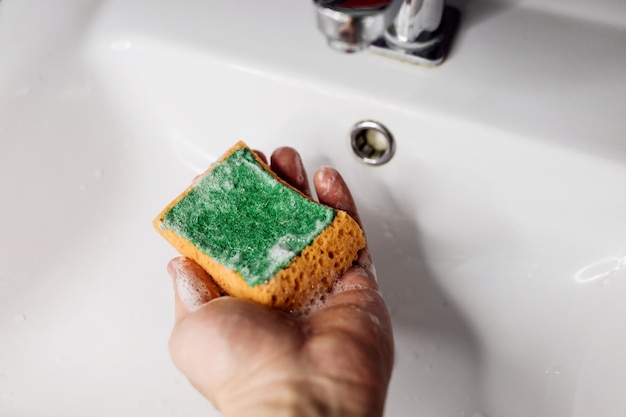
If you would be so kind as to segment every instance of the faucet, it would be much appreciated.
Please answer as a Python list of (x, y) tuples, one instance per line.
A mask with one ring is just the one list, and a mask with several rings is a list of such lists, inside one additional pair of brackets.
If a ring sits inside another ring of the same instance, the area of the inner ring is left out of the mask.
[(438, 65), (443, 61), (449, 49), (460, 19), (460, 12), (453, 7), (445, 4), (445, 0), (313, 0), (316, 7), (318, 27), (326, 37), (330, 48), (347, 53), (357, 52), (369, 47), (381, 54), (398, 58), (407, 61), (428, 66)]

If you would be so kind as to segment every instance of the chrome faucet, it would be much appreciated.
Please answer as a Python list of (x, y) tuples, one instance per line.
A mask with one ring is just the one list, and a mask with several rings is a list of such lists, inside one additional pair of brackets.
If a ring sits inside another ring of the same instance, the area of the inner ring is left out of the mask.
[(318, 27), (327, 38), (329, 44), (332, 48), (342, 52), (357, 52), (371, 46), (376, 52), (420, 64), (431, 66), (440, 64), (446, 56), (459, 21), (460, 13), (454, 8), (445, 4), (445, 0), (313, 0), (317, 10)]

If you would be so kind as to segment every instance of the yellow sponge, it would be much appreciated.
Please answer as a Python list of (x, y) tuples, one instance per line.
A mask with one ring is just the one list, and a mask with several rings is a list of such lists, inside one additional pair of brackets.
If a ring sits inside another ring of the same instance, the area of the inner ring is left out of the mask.
[(239, 142), (224, 155), (160, 213), (153, 223), (157, 231), (163, 236), (183, 255), (196, 261), (206, 270), (225, 293), (285, 310), (303, 308), (319, 295), (328, 291), (337, 277), (350, 267), (365, 244), (365, 237), (360, 227), (346, 212), (322, 205), (305, 196), (278, 177), (243, 142)]

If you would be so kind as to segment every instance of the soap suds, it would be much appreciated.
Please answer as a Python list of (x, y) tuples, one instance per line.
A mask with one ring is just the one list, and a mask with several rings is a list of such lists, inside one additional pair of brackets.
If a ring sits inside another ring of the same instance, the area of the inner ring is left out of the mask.
[(275, 266), (282, 265), (292, 259), (296, 255), (293, 251), (286, 249), (280, 241), (269, 250), (269, 255), (271, 262), (269, 267), (273, 269)]
[(195, 311), (212, 299), (210, 292), (204, 283), (179, 264), (175, 264), (175, 280), (178, 297), (190, 313)]
[[(374, 291), (380, 294), (380, 290), (376, 291), (368, 286), (356, 284), (346, 283), (344, 279), (338, 278), (332, 287), (329, 292), (323, 287), (322, 287), (312, 293), (308, 301), (302, 305), (302, 307), (291, 312), (301, 318), (305, 318), (308, 316), (325, 307), (328, 299), (339, 294), (350, 291), (368, 290), (361, 295), (369, 302), (373, 302), (374, 298), (368, 291)], [(380, 325), (380, 320), (375, 316), (370, 318), (375, 325)]]
[[(303, 304), (301, 308), (290, 312), (300, 319), (305, 320), (313, 314), (326, 307), (329, 299), (336, 295), (349, 291), (368, 290), (363, 292), (359, 295), (365, 301), (370, 303), (375, 301), (374, 296), (368, 292), (373, 289), (362, 285), (345, 283), (342, 279), (338, 279), (332, 288), (329, 293), (321, 288), (310, 297), (307, 303)], [(356, 305), (351, 305), (351, 307), (363, 312), (375, 328), (381, 328), (382, 324), (380, 318), (374, 314)]]

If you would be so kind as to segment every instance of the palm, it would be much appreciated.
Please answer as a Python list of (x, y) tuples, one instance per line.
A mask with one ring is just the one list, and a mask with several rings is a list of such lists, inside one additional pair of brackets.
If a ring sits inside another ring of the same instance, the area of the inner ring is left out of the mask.
[[(288, 314), (240, 299), (221, 297), (205, 304), (192, 314), (178, 314), (179, 318), (171, 339), (171, 349), (174, 360), (198, 390), (217, 406), (222, 407), (245, 398), (264, 397), (271, 387), (300, 384), (324, 396), (343, 396), (333, 400), (342, 413), (353, 411), (363, 414), (364, 410), (371, 410), (372, 415), (380, 415), (393, 362), (393, 344), (389, 317), (374, 277), (369, 253), (366, 248), (360, 255), (358, 262), (338, 280), (334, 291), (320, 307), (306, 315)], [(325, 184), (321, 174), (316, 179), (316, 187), (321, 202), (346, 209), (359, 221), (350, 193), (340, 177), (327, 179)], [(276, 152), (272, 159), (272, 168), (285, 179), (310, 196), (305, 174), (298, 172), (297, 154), (288, 149), (282, 153)], [(186, 259), (187, 269), (207, 280), (206, 273)]]

